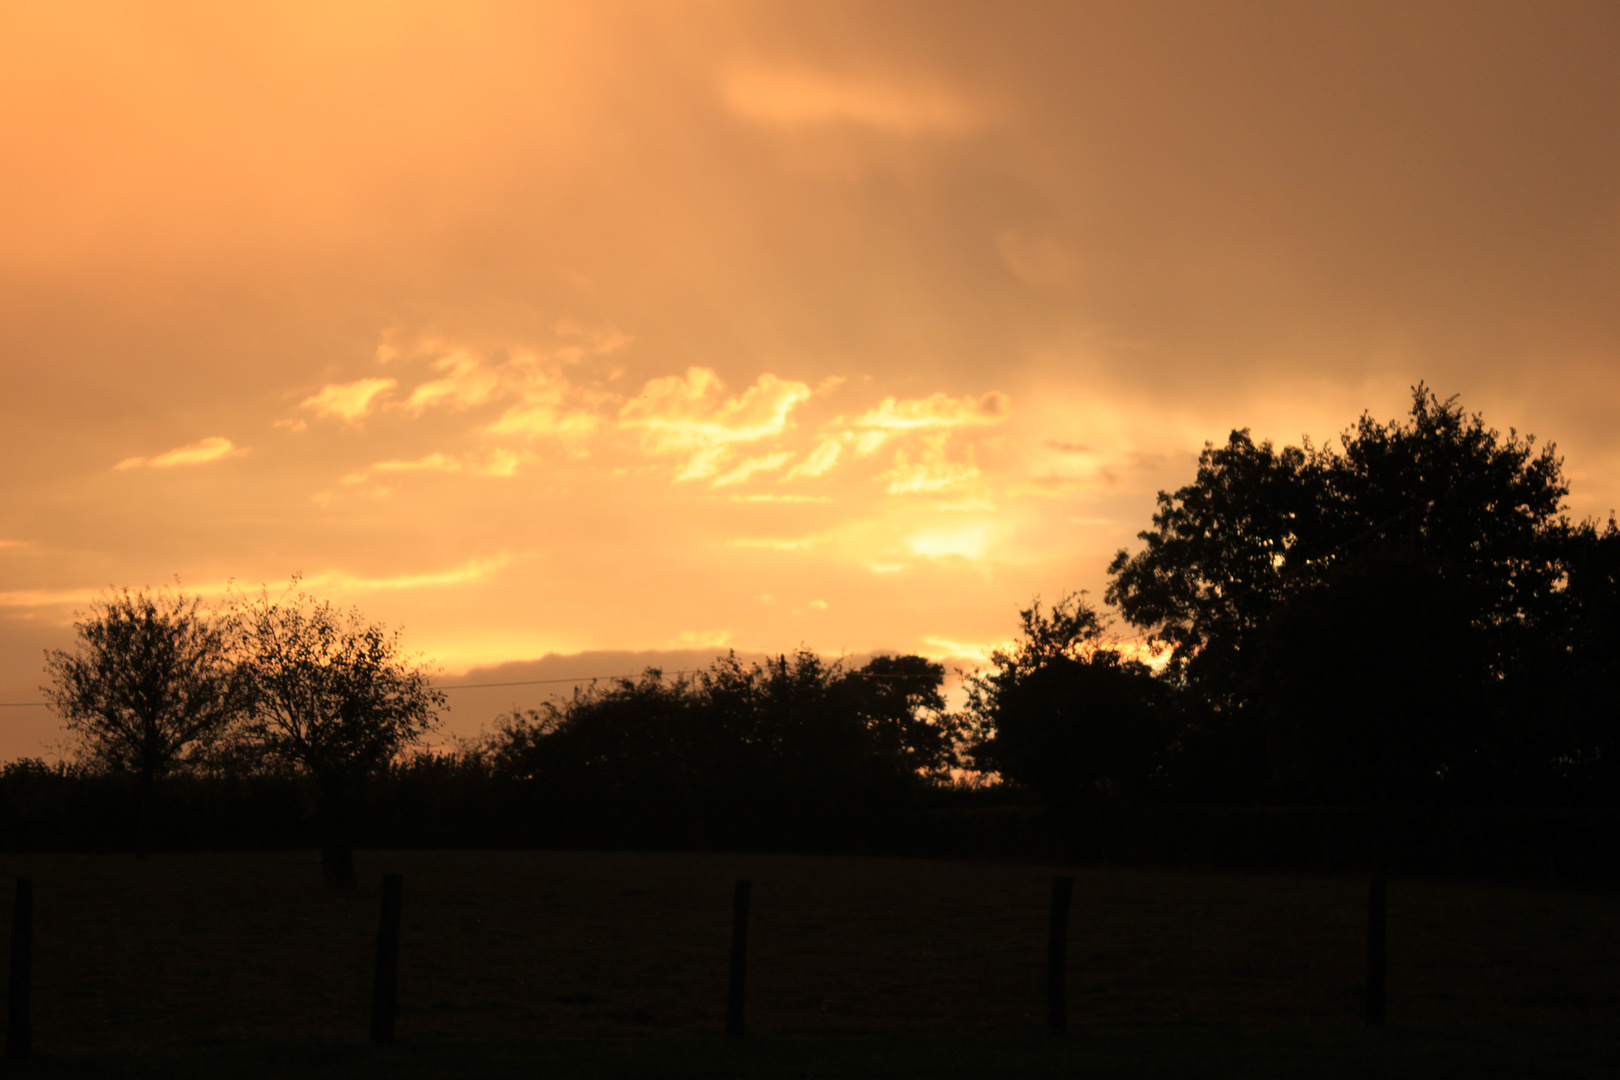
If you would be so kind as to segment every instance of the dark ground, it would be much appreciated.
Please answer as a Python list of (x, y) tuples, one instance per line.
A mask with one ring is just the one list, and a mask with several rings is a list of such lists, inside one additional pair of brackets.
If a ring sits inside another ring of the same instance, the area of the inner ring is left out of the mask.
[[(1620, 1072), (1620, 896), (1614, 888), (1562, 888), (1397, 878), (1389, 884), (1389, 1028), (1371, 1032), (1361, 1024), (1366, 882), (1357, 878), (1075, 869), (1069, 965), (1071, 1036), (1059, 1040), (1043, 1031), (1045, 916), (1052, 866), (843, 857), (545, 852), (362, 852), (359, 893), (328, 894), (310, 853), (127, 856), (0, 856), (8, 910), (11, 878), (32, 876), (36, 903), (34, 1062), (14, 1064), (37, 1076), (109, 1075), (1000, 1076), (1211, 1076), (1600, 1075)], [(365, 1045), (380, 875), (387, 870), (405, 876), (398, 1046)], [(747, 1041), (722, 1039), (732, 880), (753, 880)]]

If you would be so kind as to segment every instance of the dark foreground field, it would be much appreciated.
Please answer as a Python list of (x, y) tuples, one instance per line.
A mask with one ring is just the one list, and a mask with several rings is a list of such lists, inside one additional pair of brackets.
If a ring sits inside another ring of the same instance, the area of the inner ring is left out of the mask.
[[(1361, 1026), (1366, 883), (1361, 879), (1076, 870), (1070, 949), (1070, 1036), (1056, 1039), (1044, 1032), (1045, 915), (1052, 867), (913, 860), (693, 854), (363, 852), (359, 894), (326, 893), (310, 854), (161, 855), (144, 864), (111, 856), (0, 856), (7, 907), (13, 877), (32, 876), (36, 898), (34, 1057), (17, 1075), (288, 1076), (1432, 1076), (1613, 1076), (1620, 1068), (1620, 896), (1613, 890), (1539, 888), (1396, 879), (1389, 884), (1389, 1028), (1372, 1032)], [(398, 1045), (379, 1049), (365, 1044), (380, 874), (405, 875)], [(733, 879), (754, 881), (746, 1041), (722, 1038)]]

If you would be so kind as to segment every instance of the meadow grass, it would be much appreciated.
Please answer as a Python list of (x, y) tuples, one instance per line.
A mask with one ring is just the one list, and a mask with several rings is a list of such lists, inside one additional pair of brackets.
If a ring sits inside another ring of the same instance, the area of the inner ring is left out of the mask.
[[(362, 889), (339, 895), (323, 889), (313, 855), (299, 853), (169, 854), (142, 863), (118, 856), (0, 856), (0, 882), (33, 877), (36, 911), (33, 1074), (50, 1075), (431, 1075), (908, 1076), (1185, 1075), (1588, 1075), (1620, 1068), (1620, 895), (1605, 889), (1395, 879), (1389, 886), (1389, 1029), (1371, 1032), (1361, 1025), (1366, 884), (1362, 878), (1075, 869), (1069, 964), (1071, 1036), (1044, 1033), (1045, 918), (1053, 866), (875, 858), (710, 854), (545, 852), (362, 852)], [(401, 872), (405, 886), (397, 1046), (365, 1045), (381, 873)], [(753, 880), (747, 1040), (722, 1039), (732, 883)]]

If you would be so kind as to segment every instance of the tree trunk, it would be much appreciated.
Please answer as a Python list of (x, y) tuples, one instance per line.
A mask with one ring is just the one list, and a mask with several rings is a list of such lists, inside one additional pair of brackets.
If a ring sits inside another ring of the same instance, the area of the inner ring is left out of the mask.
[(339, 782), (321, 781), (319, 787), (317, 826), (322, 874), (327, 886), (332, 889), (353, 889), (358, 885), (353, 854), (350, 814), (350, 792)]
[(154, 781), (152, 776), (143, 774), (137, 777), (137, 809), (135, 847), (135, 857), (137, 861), (145, 861), (148, 853), (147, 846), (148, 824)]

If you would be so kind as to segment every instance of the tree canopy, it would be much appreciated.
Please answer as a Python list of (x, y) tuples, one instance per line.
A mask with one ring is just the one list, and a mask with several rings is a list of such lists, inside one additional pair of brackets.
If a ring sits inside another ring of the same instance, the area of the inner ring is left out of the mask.
[(251, 687), (229, 653), (229, 640), (216, 619), (180, 591), (121, 590), (92, 601), (89, 613), (74, 624), (79, 643), (76, 652), (47, 651), (45, 669), (51, 683), (41, 690), (69, 729), (83, 738), (91, 755), (112, 769), (135, 777), (139, 791), (136, 856), (145, 857), (145, 820), (152, 785), (190, 753), (217, 740), (248, 705)]
[(1154, 782), (1158, 758), (1173, 733), (1170, 694), (1145, 662), (1128, 656), (1107, 639), (1105, 621), (1080, 595), (1065, 595), (1045, 611), (1038, 599), (1020, 613), (1021, 636), (1009, 647), (992, 652), (992, 670), (967, 677), (967, 712), (974, 735), (972, 759), (978, 769), (1029, 788), (1046, 802), (1064, 809), (1139, 796)]
[(1544, 614), (1560, 580), (1559, 550), (1568, 526), (1561, 513), (1568, 490), (1555, 449), (1510, 431), (1507, 437), (1421, 385), (1415, 387), (1409, 419), (1380, 423), (1367, 414), (1340, 437), (1338, 447), (1256, 445), (1247, 429), (1232, 432), (1225, 447), (1205, 446), (1195, 482), (1172, 493), (1160, 492), (1152, 529), (1138, 534), (1145, 547), (1134, 554), (1121, 549), (1111, 563), (1107, 598), (1132, 625), (1147, 630), (1172, 646), (1171, 672), (1197, 683), (1224, 707), (1241, 698), (1251, 664), (1244, 648), (1253, 632), (1285, 604), (1330, 582), (1336, 569), (1376, 552), (1398, 550), (1454, 580), (1467, 592), (1475, 623), (1492, 634), (1498, 669), (1523, 638), (1521, 631)]
[(318, 783), (321, 801), (323, 867), (330, 885), (353, 885), (352, 857), (346, 827), (347, 799), (358, 782), (438, 725), (436, 709), (444, 703), (443, 693), (433, 688), (426, 669), (402, 655), (398, 631), (366, 621), (357, 610), (342, 611), (302, 593), (275, 600), (265, 593), (238, 601), (231, 614), (239, 662), (253, 689), (251, 705), (240, 735), (257, 750), (308, 771)]
[(1225, 447), (1205, 446), (1194, 483), (1160, 496), (1140, 552), (1120, 551), (1111, 564), (1107, 598), (1133, 624), (1171, 646), (1168, 677), (1208, 710), (1199, 735), (1269, 756), (1270, 781), (1299, 799), (1415, 799), (1471, 791), (1477, 797), (1530, 791), (1529, 758), (1545, 780), (1555, 758), (1575, 752), (1569, 739), (1553, 734), (1552, 654), (1582, 649), (1572, 617), (1576, 577), (1583, 595), (1603, 594), (1603, 545), (1592, 526), (1573, 526), (1563, 514), (1567, 487), (1556, 451), (1510, 429), (1506, 436), (1419, 384), (1407, 419), (1382, 423), (1365, 414), (1330, 447), (1257, 445), (1247, 430), (1233, 431)]

